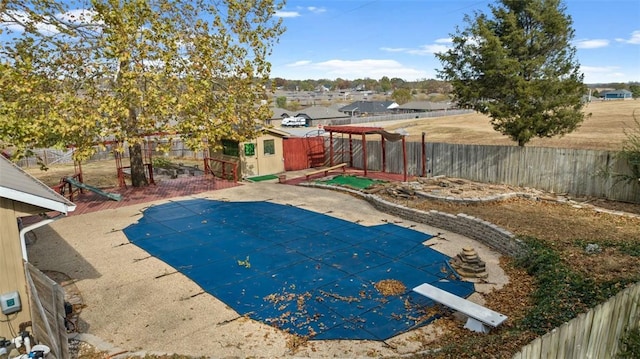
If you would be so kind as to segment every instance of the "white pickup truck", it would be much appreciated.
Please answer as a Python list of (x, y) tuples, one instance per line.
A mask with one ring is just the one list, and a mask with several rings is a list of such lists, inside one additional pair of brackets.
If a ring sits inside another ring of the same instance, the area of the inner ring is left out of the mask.
[(297, 127), (306, 126), (307, 122), (306, 118), (302, 117), (287, 117), (282, 120), (281, 125), (281, 126), (286, 127)]

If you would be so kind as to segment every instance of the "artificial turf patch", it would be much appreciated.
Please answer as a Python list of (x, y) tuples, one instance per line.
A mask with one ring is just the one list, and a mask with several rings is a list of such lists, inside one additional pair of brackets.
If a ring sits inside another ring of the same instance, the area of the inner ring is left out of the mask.
[(248, 180), (252, 181), (253, 182), (258, 182), (262, 181), (273, 180), (278, 178), (278, 176), (272, 174), (270, 175), (257, 176), (248, 178)]
[(366, 189), (370, 187), (375, 184), (381, 183), (385, 183), (385, 181), (377, 180), (364, 177), (355, 176), (351, 175), (339, 175), (329, 180), (323, 180), (317, 181), (325, 184), (351, 187), (357, 189)]

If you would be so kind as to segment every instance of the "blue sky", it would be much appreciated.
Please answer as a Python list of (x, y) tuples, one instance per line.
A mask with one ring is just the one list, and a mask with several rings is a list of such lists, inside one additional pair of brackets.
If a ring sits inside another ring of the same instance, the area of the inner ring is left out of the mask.
[[(396, 77), (410, 81), (423, 78), (436, 78), (436, 70), (442, 66), (432, 53), (446, 50), (451, 33), (455, 32), (455, 25), (464, 26), (463, 17), (476, 11), (489, 12), (488, 5), (492, 1), (456, 0), (288, 0), (286, 6), (278, 14), (283, 20), (287, 30), (275, 47), (270, 60), (272, 64), (272, 77), (280, 77), (288, 79), (347, 79), (366, 78), (379, 79), (383, 76)], [(577, 57), (585, 76), (584, 83), (600, 83), (640, 81), (640, 0), (565, 0), (568, 14), (572, 17), (575, 34), (574, 44), (577, 48)]]

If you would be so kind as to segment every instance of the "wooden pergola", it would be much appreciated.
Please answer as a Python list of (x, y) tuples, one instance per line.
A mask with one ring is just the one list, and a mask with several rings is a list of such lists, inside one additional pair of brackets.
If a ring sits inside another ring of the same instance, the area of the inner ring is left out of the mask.
[(330, 166), (334, 165), (333, 161), (334, 157), (333, 137), (333, 133), (348, 134), (349, 138), (349, 165), (352, 166), (353, 160), (353, 145), (352, 143), (353, 135), (360, 135), (362, 140), (363, 156), (363, 164), (364, 174), (366, 177), (368, 172), (367, 163), (367, 156), (366, 135), (381, 135), (382, 157), (382, 172), (386, 172), (386, 156), (385, 145), (386, 141), (396, 142), (402, 140), (403, 162), (403, 176), (405, 183), (407, 180), (407, 164), (406, 143), (405, 136), (401, 134), (387, 132), (383, 128), (379, 127), (344, 126), (324, 126), (324, 131), (329, 132), (330, 146)]

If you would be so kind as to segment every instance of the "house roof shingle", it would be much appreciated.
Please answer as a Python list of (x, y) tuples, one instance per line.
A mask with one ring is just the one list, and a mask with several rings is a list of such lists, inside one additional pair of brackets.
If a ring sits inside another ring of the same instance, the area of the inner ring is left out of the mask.
[(450, 103), (444, 102), (419, 101), (412, 101), (399, 106), (398, 106), (397, 110), (411, 110), (426, 111), (430, 111), (443, 110), (451, 108)]
[(300, 110), (296, 116), (300, 116), (305, 115), (312, 119), (317, 119), (317, 120), (321, 119), (344, 118), (349, 116), (346, 114), (333, 108), (321, 106), (313, 106)]
[(632, 92), (628, 90), (624, 89), (618, 89), (620, 90), (604, 91), (603, 90), (602, 94), (632, 94)]
[(272, 119), (280, 119), (288, 117), (292, 117), (294, 116), (294, 112), (282, 108), (276, 107), (271, 108), (271, 109), (273, 113)]
[(339, 111), (349, 113), (353, 112), (362, 113), (377, 113), (386, 112), (398, 106), (394, 101), (357, 101), (350, 104), (339, 109)]
[(0, 155), (0, 197), (5, 198), (24, 203), (42, 208), (49, 211), (57, 211), (66, 214), (71, 211), (75, 210), (76, 205), (47, 186), (43, 183), (27, 173), (4, 157)]

